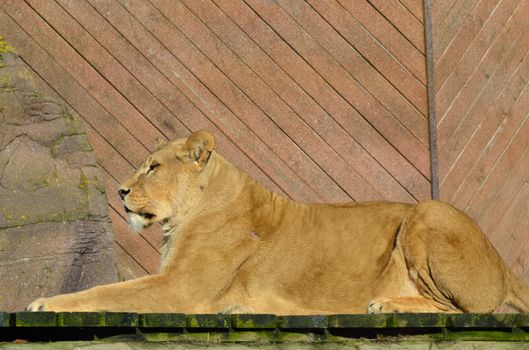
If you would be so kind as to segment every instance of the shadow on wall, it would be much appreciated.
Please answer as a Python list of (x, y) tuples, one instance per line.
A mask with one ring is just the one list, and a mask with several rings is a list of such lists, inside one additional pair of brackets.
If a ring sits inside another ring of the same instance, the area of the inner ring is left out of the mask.
[(20, 311), (35, 298), (80, 290), (117, 281), (117, 275), (113, 251), (113, 234), (107, 210), (107, 203), (102, 176), (99, 172), (83, 126), (78, 117), (73, 115), (63, 106), (40, 94), (37, 90), (32, 77), (24, 63), (16, 54), (15, 50), (0, 37), (0, 311)]

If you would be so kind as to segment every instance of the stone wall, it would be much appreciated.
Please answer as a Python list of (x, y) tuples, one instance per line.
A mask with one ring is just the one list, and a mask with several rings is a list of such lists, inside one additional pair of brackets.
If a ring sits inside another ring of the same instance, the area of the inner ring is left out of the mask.
[(96, 285), (109, 283), (117, 280), (112, 244), (113, 236), (107, 209), (104, 187), (84, 127), (77, 117), (61, 105), (39, 93), (27, 68), (11, 47), (0, 38), (0, 310), (10, 311), (22, 309), (35, 298), (84, 289)]

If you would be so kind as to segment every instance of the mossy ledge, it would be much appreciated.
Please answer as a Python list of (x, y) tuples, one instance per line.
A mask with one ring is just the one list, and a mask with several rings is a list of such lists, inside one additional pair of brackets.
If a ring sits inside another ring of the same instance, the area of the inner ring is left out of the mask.
[(75, 341), (100, 339), (157, 342), (155, 341), (211, 342), (276, 343), (280, 342), (341, 343), (363, 339), (395, 341), (428, 341), (432, 342), (449, 341), (475, 341), (512, 342), (529, 341), (529, 314), (394, 314), (372, 315), (325, 315), (303, 316), (247, 315), (222, 315), (147, 314), (125, 313), (69, 313), (31, 312), (5, 313), (0, 312), (0, 343), (21, 339), (32, 341)]

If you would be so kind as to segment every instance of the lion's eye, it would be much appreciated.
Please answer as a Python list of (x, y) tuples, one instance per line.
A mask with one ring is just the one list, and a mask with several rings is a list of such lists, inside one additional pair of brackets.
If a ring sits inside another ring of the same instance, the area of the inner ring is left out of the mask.
[(160, 165), (159, 163), (151, 163), (147, 172), (147, 174), (157, 169)]

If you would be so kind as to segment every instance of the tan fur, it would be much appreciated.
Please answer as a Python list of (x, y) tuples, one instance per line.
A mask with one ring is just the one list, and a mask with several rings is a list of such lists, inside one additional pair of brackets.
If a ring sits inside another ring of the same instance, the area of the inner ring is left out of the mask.
[(435, 201), (427, 201), (414, 205), (383, 202), (355, 203), (328, 205), (298, 203), (272, 193), (240, 171), (214, 151), (214, 138), (206, 132), (198, 132), (187, 138), (167, 143), (148, 158), (121, 188), (125, 206), (130, 210), (131, 227), (139, 230), (155, 222), (163, 224), (164, 237), (160, 274), (125, 282), (96, 287), (85, 291), (35, 300), (28, 310), (75, 311), (117, 311), (205, 313), (232, 312), (286, 314), (412, 312), (491, 312), (503, 303), (508, 303), (523, 311), (529, 311), (529, 289), (509, 272), (493, 247), (472, 219), (449, 205)]

